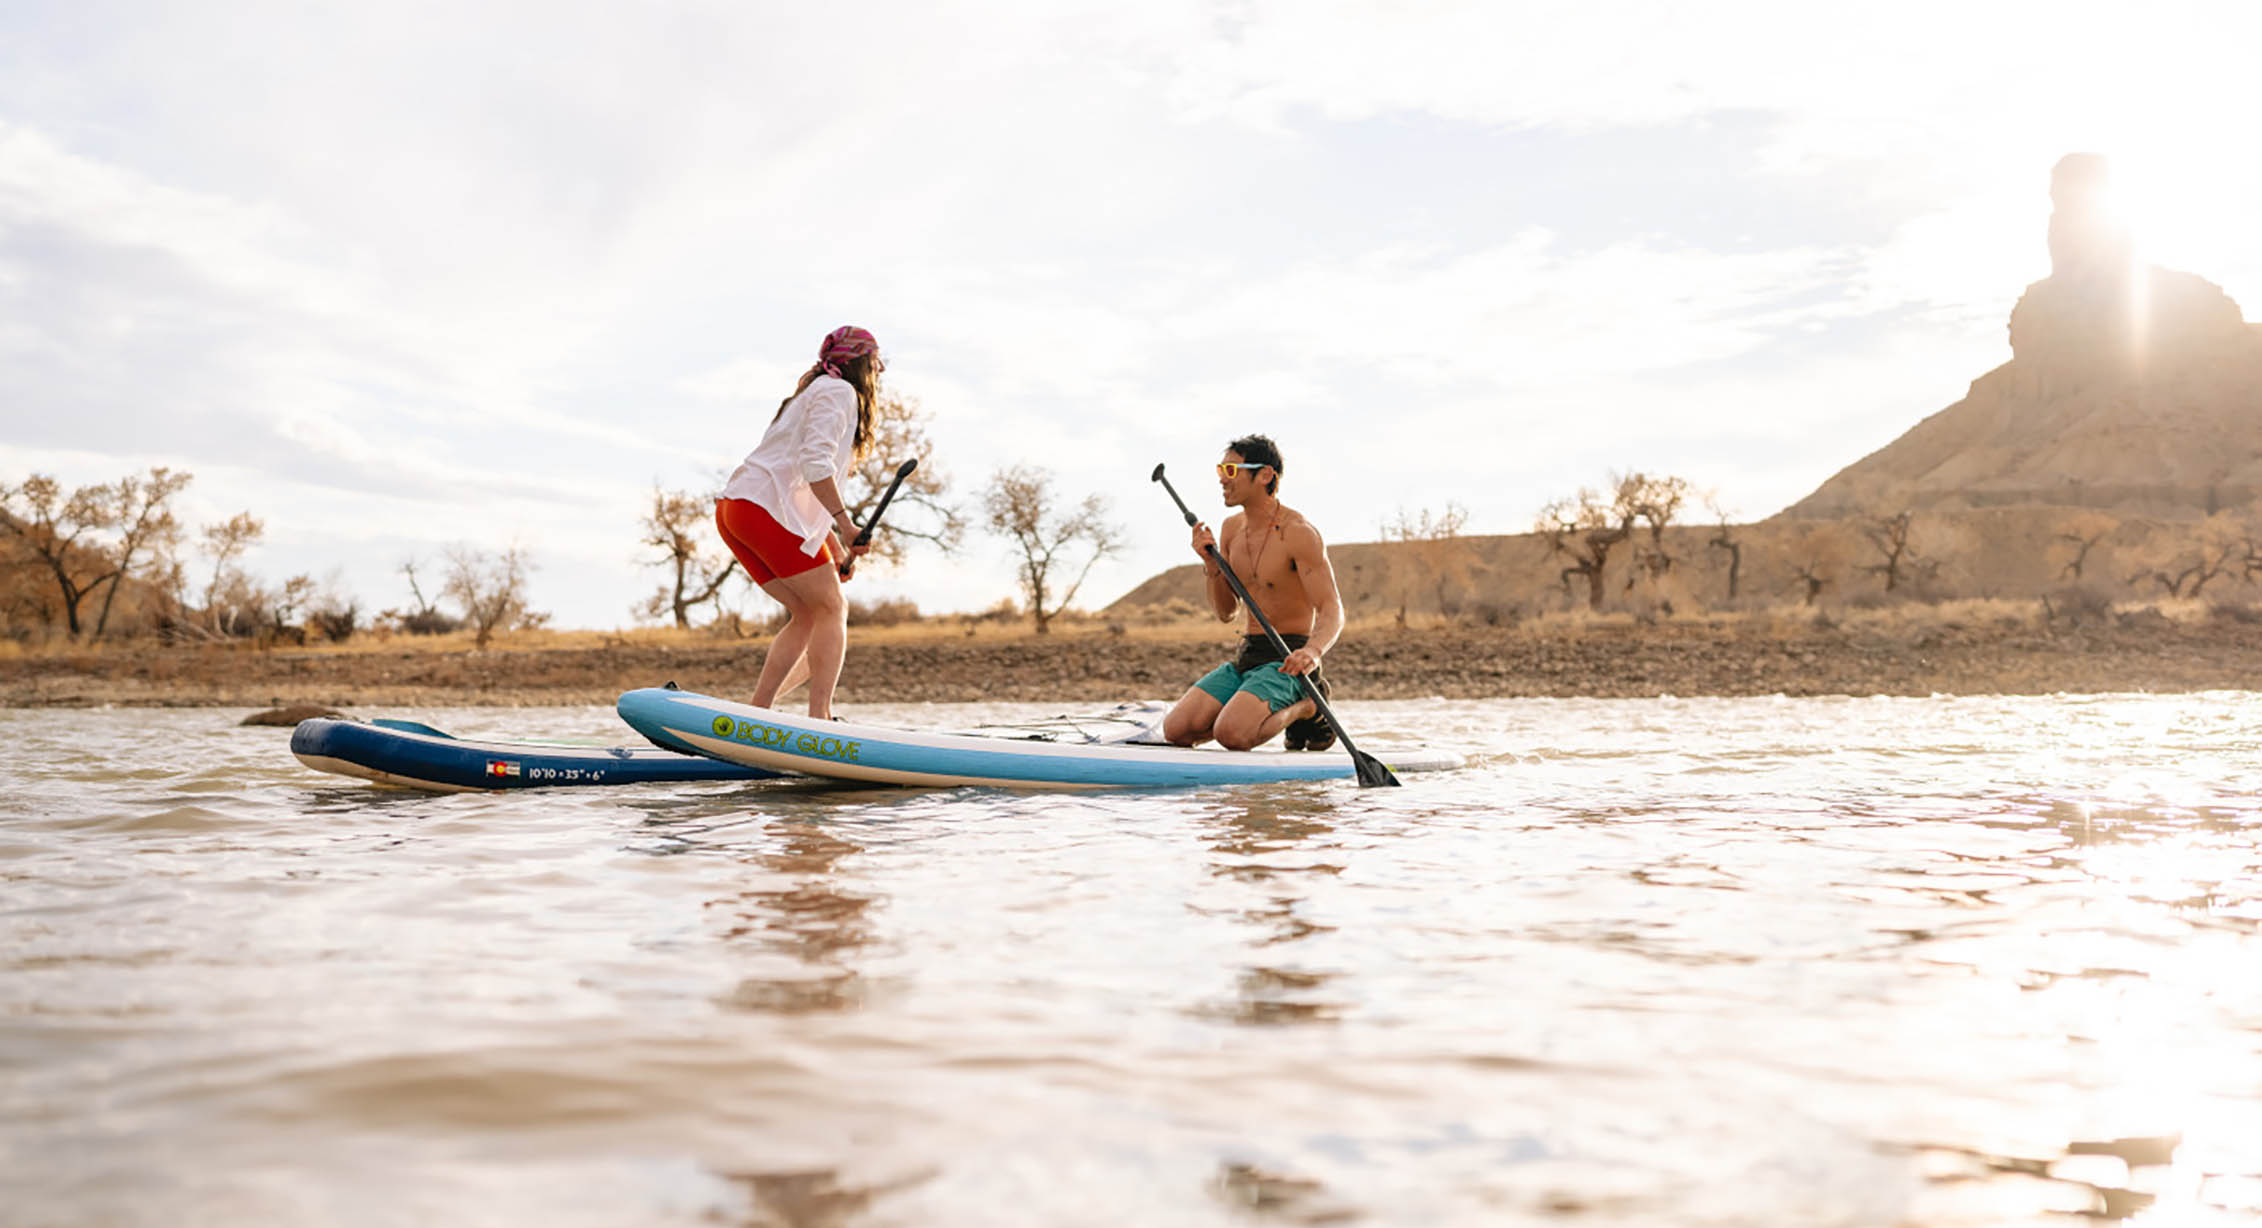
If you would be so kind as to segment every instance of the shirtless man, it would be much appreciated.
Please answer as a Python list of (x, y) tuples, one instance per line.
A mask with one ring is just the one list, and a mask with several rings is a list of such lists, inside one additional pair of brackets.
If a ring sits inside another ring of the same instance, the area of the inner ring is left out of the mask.
[(1172, 743), (1191, 747), (1214, 737), (1224, 747), (1241, 751), (1259, 746), (1286, 729), (1289, 750), (1326, 750), (1336, 737), (1295, 675), (1309, 674), (1323, 696), (1330, 692), (1318, 673), (1323, 654), (1335, 644), (1344, 622), (1339, 592), (1321, 536), (1308, 520), (1276, 499), (1283, 463), (1277, 446), (1268, 437), (1253, 435), (1233, 441), (1217, 469), (1224, 504), (1240, 511), (1226, 519), (1218, 536), (1204, 524), (1195, 525), (1191, 545), (1204, 564), (1208, 602), (1221, 623), (1231, 621), (1240, 605), (1233, 590), (1204, 548), (1220, 544), (1224, 558), (1292, 651), (1282, 660), (1252, 612), (1244, 618), (1244, 643), (1238, 656), (1200, 679), (1166, 715), (1162, 733)]

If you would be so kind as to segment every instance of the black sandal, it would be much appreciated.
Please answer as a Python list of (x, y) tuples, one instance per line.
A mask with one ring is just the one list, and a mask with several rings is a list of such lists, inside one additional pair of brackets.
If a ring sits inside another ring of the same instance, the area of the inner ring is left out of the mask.
[[(1336, 741), (1336, 734), (1332, 725), (1320, 715), (1316, 707), (1311, 716), (1290, 722), (1285, 728), (1286, 749), (1290, 751), (1324, 751), (1332, 748)], [(1322, 699), (1331, 697), (1331, 687), (1324, 677), (1315, 671), (1311, 676), (1313, 687)]]

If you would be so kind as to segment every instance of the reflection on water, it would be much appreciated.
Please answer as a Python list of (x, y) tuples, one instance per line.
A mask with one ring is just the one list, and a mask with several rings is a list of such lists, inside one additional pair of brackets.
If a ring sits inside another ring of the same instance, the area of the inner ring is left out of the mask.
[(1330, 1198), (1321, 1182), (1271, 1173), (1245, 1163), (1229, 1162), (1222, 1164), (1214, 1181), (1214, 1190), (1225, 1205), (1260, 1222), (1315, 1225), (1349, 1223), (1362, 1218), (1357, 1211)]
[(1342, 975), (1336, 969), (1282, 964), (1305, 954), (1293, 945), (1335, 928), (1305, 915), (1313, 906), (1306, 889), (1309, 883), (1339, 875), (1344, 866), (1321, 855), (1332, 848), (1332, 804), (1310, 796), (1277, 796), (1243, 804), (1220, 799), (1207, 807), (1203, 818), (1211, 830), (1212, 874), (1241, 888), (1248, 902), (1226, 914), (1246, 927), (1248, 945), (1266, 961), (1242, 966), (1230, 1006), (1197, 1005), (1194, 1012), (1253, 1026), (1328, 1023), (1337, 1018), (1345, 1004), (1328, 986)]
[[(1086, 795), (862, 789), (776, 782), (436, 797), (333, 782), (288, 758), (283, 731), (235, 729), (231, 712), (0, 713), (0, 1224), (541, 1223), (550, 1225), (1273, 1224), (1911, 1225), (2248, 1223), (2262, 1213), (2262, 695), (1978, 699), (1517, 701), (1350, 705), (1362, 745), (1435, 740), (1471, 756), (1471, 769), (1385, 791), (1326, 784)], [(609, 710), (402, 712), (469, 735), (622, 738)], [(874, 710), (872, 719), (941, 728), (1038, 714), (1002, 705)]]
[(833, 870), (843, 858), (862, 851), (860, 846), (830, 833), (814, 821), (792, 820), (775, 825), (766, 835), (771, 847), (741, 856), (744, 863), (765, 872), (760, 878), (768, 885), (740, 891), (708, 905), (726, 921), (720, 937), (727, 944), (747, 943), (788, 956), (800, 966), (787, 976), (744, 976), (722, 1002), (731, 1009), (789, 1014), (852, 1009), (862, 1004), (865, 990), (862, 975), (846, 965), (849, 953), (873, 940), (867, 913), (879, 897), (842, 889)]
[(841, 1228), (866, 1221), (863, 1214), (882, 1196), (917, 1185), (917, 1180), (896, 1183), (890, 1186), (841, 1186), (838, 1174), (832, 1170), (767, 1173), (727, 1173), (723, 1178), (744, 1188), (750, 1203), (746, 1217), (719, 1214), (708, 1217), (711, 1222), (739, 1225), (745, 1228)]
[(1919, 1158), (1926, 1180), (1936, 1191), (1935, 1213), (1969, 1215), (2050, 1212), (2081, 1216), (2094, 1221), (2125, 1221), (2157, 1206), (2165, 1193), (2180, 1194), (2178, 1211), (2188, 1213), (2196, 1204), (2197, 1189), (2179, 1185), (2173, 1165), (2181, 1136), (2069, 1142), (2056, 1157), (1994, 1155), (1951, 1146), (1919, 1146), (1908, 1149)]

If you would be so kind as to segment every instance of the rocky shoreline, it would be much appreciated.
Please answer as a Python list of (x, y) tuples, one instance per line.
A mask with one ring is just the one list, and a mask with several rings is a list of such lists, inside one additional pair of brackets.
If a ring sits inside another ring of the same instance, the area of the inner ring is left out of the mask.
[[(2065, 628), (1954, 622), (1885, 630), (1829, 623), (1601, 625), (1540, 631), (1520, 628), (1360, 631), (1346, 636), (1328, 659), (1337, 699), (1930, 694), (2187, 691), (2262, 688), (2262, 625), (2224, 617), (2186, 623), (2153, 615)], [(255, 707), (307, 702), (365, 713), (389, 707), (609, 704), (621, 690), (673, 681), (688, 689), (733, 696), (750, 688), (764, 654), (760, 642), (641, 643), (630, 640), (598, 646), (447, 653), (379, 648), (348, 651), (169, 648), (0, 658), (0, 707), (167, 706)], [(1156, 639), (1100, 633), (974, 639), (941, 632), (932, 637), (853, 639), (840, 702), (1103, 701), (1174, 697), (1228, 652), (1227, 640)]]

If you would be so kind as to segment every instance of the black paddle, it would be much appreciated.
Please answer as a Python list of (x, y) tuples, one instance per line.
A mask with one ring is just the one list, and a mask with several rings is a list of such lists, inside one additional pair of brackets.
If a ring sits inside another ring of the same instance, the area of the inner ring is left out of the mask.
[[(1362, 787), (1397, 786), (1401, 783), (1386, 765), (1356, 749), (1343, 725), (1320, 694), (1309, 672), (1295, 675), (1315, 704), (1318, 713), (1334, 731), (1353, 761), (1358, 781)], [(1291, 651), (1214, 544), (1204, 548), (1206, 553), (1216, 562), (1232, 590), (1262, 628), (1275, 650), (1285, 658)], [(1200, 522), (1165, 477), (1163, 464), (1157, 463), (1150, 480), (1160, 483), (1176, 504), (1191, 528)]]
[[(851, 543), (851, 547), (869, 544), (884, 512), (905, 478), (917, 468), (919, 462), (916, 457), (903, 462), (897, 469), (891, 482), (868, 520), (861, 528)], [(842, 560), (837, 571), (845, 580), (853, 570), (853, 556)]]

